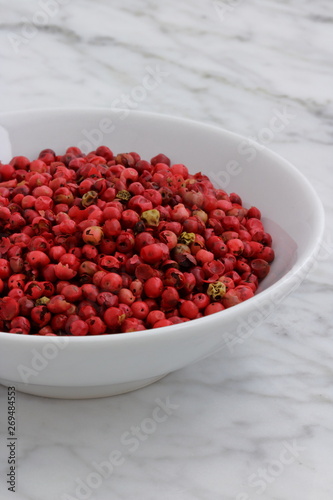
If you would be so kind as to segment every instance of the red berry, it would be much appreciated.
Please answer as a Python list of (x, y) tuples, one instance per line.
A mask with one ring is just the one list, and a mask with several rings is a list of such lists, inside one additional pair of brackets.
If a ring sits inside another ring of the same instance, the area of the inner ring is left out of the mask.
[(105, 323), (104, 323), (100, 317), (96, 316), (92, 316), (86, 320), (86, 323), (88, 327), (90, 336), (91, 335), (100, 335), (105, 333), (107, 328)]
[(203, 265), (203, 264), (208, 263), (214, 260), (214, 255), (213, 253), (203, 249), (200, 249), (196, 254), (196, 259), (198, 263), (198, 264)]
[(131, 291), (132, 290), (130, 290), (126, 288), (121, 288), (118, 294), (119, 303), (125, 304), (129, 306), (131, 306), (135, 300), (135, 297)]
[(7, 321), (11, 320), (17, 316), (18, 316), (19, 312), (19, 305), (17, 301), (13, 298), (11, 297), (3, 297), (5, 298), (0, 298), (0, 319)]
[(105, 291), (112, 292), (112, 293), (117, 292), (122, 288), (122, 278), (118, 274), (112, 273), (107, 273), (102, 279), (100, 284), (100, 288)]
[(219, 312), (225, 309), (225, 307), (219, 302), (214, 302), (210, 304), (205, 308), (204, 313), (205, 316)]
[(146, 318), (149, 313), (149, 307), (146, 302), (142, 301), (135, 301), (131, 306), (133, 317), (138, 319), (143, 320)]
[(79, 319), (72, 322), (71, 323), (69, 328), (69, 332), (74, 336), (83, 336), (88, 334), (89, 328), (88, 324), (84, 321), (80, 319)]
[(256, 255), (257, 259), (261, 259), (266, 261), (266, 262), (270, 263), (274, 260), (275, 256), (274, 250), (271, 247), (267, 246), (263, 248), (261, 252), (257, 252)]
[(253, 273), (257, 276), (259, 280), (261, 280), (266, 277), (269, 272), (270, 268), (270, 267), (267, 261), (259, 258), (258, 258), (251, 261), (250, 265)]
[(140, 252), (140, 256), (144, 262), (148, 263), (149, 264), (156, 264), (161, 261), (163, 255), (163, 251), (162, 249), (159, 245), (155, 244), (151, 244), (142, 248)]
[(61, 290), (62, 295), (65, 297), (66, 301), (71, 302), (75, 302), (79, 301), (82, 297), (82, 291), (79, 286), (69, 284), (69, 285), (64, 286)]
[(154, 329), (167, 326), (171, 326), (173, 323), (171, 321), (167, 319), (162, 319), (164, 320), (157, 321), (153, 326)]
[(78, 314), (81, 319), (86, 320), (91, 317), (97, 315), (97, 308), (94, 304), (87, 301), (81, 301), (78, 307)]
[(114, 307), (110, 307), (105, 311), (104, 316), (104, 320), (108, 327), (112, 329), (114, 329), (120, 326), (121, 324), (125, 319), (125, 315), (121, 310), (120, 308)]
[(24, 297), (24, 293), (22, 289), (18, 288), (13, 288), (15, 289), (11, 289), (8, 293), (8, 297), (10, 297), (16, 300), (17, 302), (20, 298)]
[(65, 295), (54, 295), (47, 304), (47, 309), (52, 313), (58, 314), (59, 313), (66, 313), (66, 312), (71, 306), (70, 302), (67, 302), (64, 296)]
[(171, 309), (177, 307), (177, 306), (179, 302), (179, 294), (177, 290), (173, 287), (169, 286), (167, 286), (163, 292), (162, 294), (161, 307), (165, 310)]
[(231, 290), (227, 291), (222, 299), (222, 303), (225, 308), (228, 308), (238, 304), (242, 301), (241, 300), (238, 295), (236, 291), (235, 293), (235, 289), (229, 289)]
[(66, 324), (68, 319), (68, 316), (65, 314), (57, 314), (52, 317), (51, 324), (52, 330), (57, 333), (62, 333), (60, 332), (65, 331)]
[(96, 302), (97, 298), (99, 294), (99, 290), (96, 285), (90, 284), (83, 284), (81, 288), (84, 298), (93, 302)]
[(51, 313), (50, 313), (45, 305), (41, 305), (34, 307), (31, 311), (31, 320), (35, 323), (40, 327), (42, 327), (46, 325), (50, 321), (51, 317)]
[(11, 273), (11, 269), (9, 263), (6, 259), (0, 259), (0, 278), (3, 279), (8, 279)]
[(40, 268), (44, 267), (50, 263), (50, 259), (49, 258), (44, 252), (40, 251), (32, 251), (28, 253), (26, 257), (28, 262), (32, 268)]
[(12, 274), (8, 280), (7, 285), (8, 283), (8, 288), (11, 289), (19, 288), (23, 290), (25, 288), (25, 284), (26, 276), (22, 273), (18, 274)]
[(233, 238), (227, 241), (227, 245), (228, 249), (232, 254), (237, 256), (242, 254), (244, 249), (244, 245), (242, 241), (238, 238)]
[(88, 244), (95, 245), (99, 245), (101, 242), (103, 238), (103, 231), (101, 227), (97, 226), (90, 226), (84, 230), (82, 237), (84, 242)]
[(132, 281), (130, 285), (130, 289), (135, 297), (141, 297), (141, 295), (143, 291), (143, 283), (138, 279), (136, 279)]
[(162, 293), (163, 289), (163, 283), (161, 279), (157, 277), (150, 277), (144, 284), (144, 291), (148, 298), (155, 298), (159, 297)]
[(158, 321), (165, 319), (165, 313), (159, 310), (154, 310), (149, 313), (147, 317), (147, 323), (152, 326), (154, 324)]
[(27, 297), (32, 299), (35, 300), (40, 298), (43, 294), (43, 288), (42, 284), (36, 281), (31, 281), (26, 284), (24, 288), (24, 292)]
[(197, 305), (193, 302), (189, 300), (185, 300), (181, 305), (179, 310), (180, 310), (181, 315), (189, 319), (195, 319), (199, 312)]
[(204, 309), (209, 305), (210, 301), (210, 299), (208, 295), (203, 293), (197, 293), (199, 294), (195, 294), (193, 298), (193, 302), (197, 307), (200, 310)]

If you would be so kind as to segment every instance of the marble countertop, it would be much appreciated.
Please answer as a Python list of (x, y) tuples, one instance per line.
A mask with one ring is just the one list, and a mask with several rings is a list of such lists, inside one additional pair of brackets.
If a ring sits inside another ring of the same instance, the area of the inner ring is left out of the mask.
[[(41, 0), (32, 2), (0, 0), (0, 111), (61, 106), (115, 106), (177, 115), (215, 124), (258, 140), (291, 161), (311, 182), (325, 205), (327, 225), (322, 256), (304, 281), (249, 338), (231, 351), (223, 350), (200, 362), (169, 375), (155, 384), (135, 392), (111, 398), (75, 401), (45, 399), (17, 393), (18, 472), (16, 493), (8, 492), (5, 478), (6, 464), (5, 443), (1, 440), (0, 461), (0, 497), (4, 500), (125, 500), (137, 499), (208, 500), (331, 500), (333, 496), (333, 367), (332, 286), (333, 279), (332, 196), (332, 127), (333, 123), (332, 84), (333, 9), (330, 1), (264, 0), (184, 1), (130, 0), (77, 0)], [(169, 405), (165, 418), (152, 429), (146, 425), (157, 404), (157, 400)], [(267, 134), (275, 110), (292, 115), (278, 133)], [(7, 389), (0, 387), (0, 432), (5, 435)], [(139, 93), (148, 72), (158, 74), (158, 85)]]

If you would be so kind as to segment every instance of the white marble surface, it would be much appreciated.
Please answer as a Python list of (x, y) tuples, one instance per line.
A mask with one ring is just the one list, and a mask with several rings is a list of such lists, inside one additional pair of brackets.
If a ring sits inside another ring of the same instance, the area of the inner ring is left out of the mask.
[[(216, 124), (245, 135), (257, 138), (293, 162), (311, 181), (324, 203), (327, 215), (326, 254), (295, 293), (289, 296), (255, 333), (231, 352), (225, 350), (137, 392), (107, 399), (83, 401), (48, 400), (17, 393), (18, 472), (16, 493), (7, 492), (4, 476), (7, 470), (5, 442), (0, 443), (0, 498), (22, 500), (108, 499), (237, 500), (331, 500), (333, 496), (333, 400), (332, 257), (333, 248), (332, 227), (332, 127), (333, 123), (332, 84), (333, 6), (330, 0), (309, 1), (285, 0), (229, 0), (218, 2), (193, 0), (158, 2), (154, 0), (40, 1), (0, 0), (0, 110), (68, 106), (125, 106), (126, 96), (132, 96), (128, 107), (183, 116)], [(280, 132), (266, 136), (275, 109), (286, 110), (294, 116)], [(157, 397), (174, 405), (163, 421), (150, 428), (147, 419), (152, 417)], [(99, 482), (94, 463), (107, 461), (114, 450), (117, 464), (110, 475)], [(144, 95), (136, 89), (144, 84), (147, 67), (160, 72), (159, 84)], [(6, 388), (0, 387), (0, 429), (3, 438), (6, 432)], [(98, 486), (77, 489), (80, 480), (86, 485), (95, 478)], [(136, 438), (128, 438), (141, 426), (145, 431)]]

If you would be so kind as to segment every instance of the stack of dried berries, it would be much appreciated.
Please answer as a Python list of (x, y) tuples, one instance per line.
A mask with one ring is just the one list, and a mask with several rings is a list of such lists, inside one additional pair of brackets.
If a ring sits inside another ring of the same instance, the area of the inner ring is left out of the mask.
[(136, 152), (114, 156), (108, 147), (103, 146), (85, 156), (76, 146), (68, 148), (65, 155), (58, 156), (50, 149), (43, 150), (34, 162), (23, 156), (16, 157), (8, 164), (0, 164), (0, 329), (9, 333), (43, 335), (93, 335), (144, 330), (181, 323), (217, 312), (235, 305), (253, 296), (260, 281), (268, 274), (274, 255), (271, 236), (265, 231), (258, 208), (245, 209), (238, 194), (214, 188), (208, 177), (199, 173), (191, 176), (183, 163), (170, 166), (170, 160), (162, 153), (145, 162)]

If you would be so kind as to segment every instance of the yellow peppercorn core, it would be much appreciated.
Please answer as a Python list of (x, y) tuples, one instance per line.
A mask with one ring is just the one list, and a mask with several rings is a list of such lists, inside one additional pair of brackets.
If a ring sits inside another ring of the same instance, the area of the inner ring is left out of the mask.
[(226, 292), (226, 288), (225, 284), (218, 281), (219, 282), (210, 283), (207, 290), (207, 295), (209, 295), (213, 300), (217, 301), (222, 299)]
[(195, 240), (195, 233), (182, 232), (179, 237), (178, 240), (179, 243), (182, 243), (188, 245), (194, 242)]
[(150, 210), (145, 211), (141, 214), (141, 218), (147, 225), (152, 226), (157, 226), (159, 225), (160, 217), (160, 212), (156, 209), (152, 209)]
[(195, 184), (197, 181), (198, 180), (194, 179), (189, 178), (185, 180), (185, 184)]
[(127, 201), (131, 198), (131, 195), (129, 191), (125, 190), (121, 190), (117, 192), (116, 198)]
[(47, 305), (49, 301), (50, 303), (50, 298), (49, 298), (45, 296), (42, 297), (36, 300), (36, 305)]

